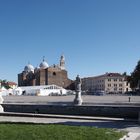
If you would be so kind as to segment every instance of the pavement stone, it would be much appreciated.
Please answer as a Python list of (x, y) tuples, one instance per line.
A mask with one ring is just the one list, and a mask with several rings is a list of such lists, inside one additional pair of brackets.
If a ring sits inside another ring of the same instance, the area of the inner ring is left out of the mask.
[(129, 132), (127, 135), (120, 139), (121, 140), (140, 140), (140, 133)]

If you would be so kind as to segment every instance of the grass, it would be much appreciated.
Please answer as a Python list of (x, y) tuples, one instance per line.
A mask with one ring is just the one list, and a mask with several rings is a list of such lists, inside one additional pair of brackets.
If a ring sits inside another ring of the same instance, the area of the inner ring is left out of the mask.
[(97, 128), (81, 126), (76, 126), (58, 125), (47, 125), (21, 124), (0, 124), (0, 140), (117, 140), (122, 137), (123, 137), (124, 133), (125, 132), (120, 132), (110, 129)]

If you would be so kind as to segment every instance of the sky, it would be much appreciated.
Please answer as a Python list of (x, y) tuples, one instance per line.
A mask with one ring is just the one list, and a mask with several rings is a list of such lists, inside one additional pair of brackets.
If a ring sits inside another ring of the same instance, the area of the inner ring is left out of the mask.
[(35, 68), (41, 63), (44, 56), (49, 65), (58, 64), (62, 54), (64, 54), (66, 61), (66, 68), (68, 71), (68, 75), (70, 79), (75, 79), (78, 73), (82, 77), (96, 76), (108, 72), (116, 72), (121, 73), (126, 72), (129, 74), (133, 71), (140, 57), (140, 0), (0, 0), (0, 66), (0, 79), (6, 79), (9, 81), (13, 81), (17, 82), (17, 74), (22, 72), (29, 61)]

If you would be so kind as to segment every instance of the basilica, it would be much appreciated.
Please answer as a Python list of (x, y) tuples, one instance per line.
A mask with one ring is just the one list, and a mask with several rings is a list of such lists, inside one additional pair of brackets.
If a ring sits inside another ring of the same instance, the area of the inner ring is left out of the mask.
[(67, 70), (65, 68), (65, 58), (63, 54), (60, 58), (60, 63), (57, 65), (55, 65), (49, 66), (47, 62), (46, 62), (44, 58), (43, 57), (43, 61), (40, 63), (39, 67), (34, 68), (30, 63), (26, 66), (25, 66), (23, 71), (21, 72), (23, 73), (18, 74), (18, 86), (31, 86), (48, 85), (55, 85), (60, 86), (67, 89), (72, 89), (73, 83), (73, 81), (68, 78)]

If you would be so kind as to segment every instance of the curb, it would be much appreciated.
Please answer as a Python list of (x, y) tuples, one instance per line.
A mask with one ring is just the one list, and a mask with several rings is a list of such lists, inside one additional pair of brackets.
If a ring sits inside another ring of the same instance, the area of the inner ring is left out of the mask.
[(0, 112), (0, 116), (7, 116), (11, 117), (9, 116), (20, 117), (29, 117), (44, 118), (56, 118), (69, 119), (88, 120), (96, 120), (111, 121), (121, 121), (125, 122), (123, 121), (128, 122), (137, 122), (139, 121), (135, 119), (131, 119), (117, 118), (103, 117), (97, 116), (99, 117), (85, 116), (80, 116), (76, 115), (78, 116), (68, 115), (64, 115), (48, 114), (39, 114), (27, 113), (23, 113), (7, 112), (2, 112), (1, 114)]

